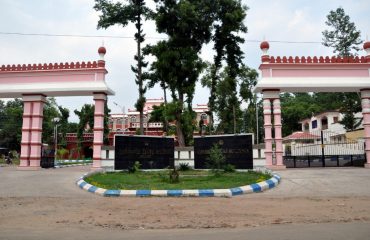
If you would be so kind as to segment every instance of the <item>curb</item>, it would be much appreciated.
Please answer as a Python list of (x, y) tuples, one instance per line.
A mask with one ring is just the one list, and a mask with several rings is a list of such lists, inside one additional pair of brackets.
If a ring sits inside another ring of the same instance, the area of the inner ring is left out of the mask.
[(70, 167), (81, 166), (92, 165), (92, 163), (84, 163), (82, 164), (76, 164), (62, 165), (58, 165), (53, 168), (63, 168)]
[(83, 179), (98, 172), (91, 172), (82, 176), (76, 183), (80, 188), (86, 191), (106, 197), (146, 197), (150, 196), (171, 197), (230, 197), (245, 194), (255, 193), (262, 192), (269, 189), (273, 188), (277, 186), (281, 180), (281, 177), (275, 173), (270, 172), (273, 176), (269, 179), (265, 181), (249, 185), (227, 189), (209, 189), (173, 190), (144, 190), (146, 189), (138, 190), (117, 190), (100, 188), (90, 184)]

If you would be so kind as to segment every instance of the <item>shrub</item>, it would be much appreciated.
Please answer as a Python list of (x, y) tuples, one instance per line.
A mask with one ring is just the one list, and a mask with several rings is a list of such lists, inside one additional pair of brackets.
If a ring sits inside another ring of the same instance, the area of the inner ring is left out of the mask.
[(206, 164), (207, 164), (207, 167), (216, 175), (220, 175), (221, 171), (223, 168), (226, 162), (225, 161), (225, 157), (222, 152), (222, 150), (219, 146), (218, 144), (213, 144), (213, 146), (210, 150), (210, 155)]
[(186, 171), (190, 170), (190, 167), (188, 163), (180, 163), (179, 166), (179, 171)]
[(130, 173), (134, 173), (140, 171), (141, 165), (139, 161), (135, 161), (135, 163), (131, 166), (129, 166), (128, 171)]
[(177, 169), (176, 168), (175, 166), (169, 173), (170, 184), (171, 183), (178, 183), (179, 181), (179, 173)]
[(223, 168), (224, 172), (229, 173), (235, 172), (235, 166), (231, 164), (225, 164)]

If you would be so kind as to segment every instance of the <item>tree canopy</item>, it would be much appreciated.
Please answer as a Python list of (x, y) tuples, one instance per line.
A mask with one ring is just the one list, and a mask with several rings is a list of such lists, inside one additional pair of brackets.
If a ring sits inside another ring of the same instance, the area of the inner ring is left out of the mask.
[(325, 46), (334, 48), (334, 53), (338, 53), (339, 56), (350, 56), (354, 54), (351, 50), (358, 51), (360, 48), (357, 46), (362, 43), (361, 36), (361, 32), (356, 29), (355, 23), (350, 21), (350, 17), (347, 15), (342, 7), (338, 7), (334, 12), (332, 9), (327, 17), (326, 25), (331, 29), (322, 32), (323, 36), (323, 45)]
[(144, 20), (152, 19), (153, 13), (146, 5), (145, 0), (126, 0), (127, 4), (123, 4), (119, 2), (114, 3), (107, 0), (95, 0), (96, 3), (94, 8), (102, 13), (99, 18), (98, 27), (105, 28), (105, 29), (116, 24), (126, 27), (130, 23), (134, 23), (136, 28), (136, 32), (134, 35), (137, 46), (137, 53), (134, 57), (137, 66), (131, 66), (131, 69), (134, 73), (136, 78), (135, 82), (138, 86), (139, 97), (135, 105), (136, 109), (140, 112), (140, 135), (144, 134), (143, 120), (144, 118), (143, 111), (146, 100), (145, 95), (147, 88), (144, 83), (149, 76), (142, 70), (147, 67), (148, 63), (144, 61), (144, 58), (142, 54), (142, 47), (141, 45), (144, 41), (145, 34), (143, 33), (142, 24)]

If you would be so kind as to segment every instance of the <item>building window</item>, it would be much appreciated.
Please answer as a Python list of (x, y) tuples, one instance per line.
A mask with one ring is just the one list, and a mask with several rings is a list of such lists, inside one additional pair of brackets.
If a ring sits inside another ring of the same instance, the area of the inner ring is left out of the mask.
[(317, 127), (317, 120), (313, 120), (315, 121), (312, 121), (312, 129), (316, 129)]
[(309, 131), (309, 125), (310, 124), (306, 123), (304, 125), (304, 131)]
[(207, 120), (207, 114), (203, 114), (205, 113), (201, 114), (201, 119), (203, 120)]
[(328, 129), (328, 119), (325, 117), (321, 120), (322, 130), (324, 130)]
[(333, 121), (334, 123), (338, 123), (339, 121), (338, 117), (333, 117)]
[(135, 123), (136, 121), (136, 116), (132, 116), (131, 119), (131, 123)]

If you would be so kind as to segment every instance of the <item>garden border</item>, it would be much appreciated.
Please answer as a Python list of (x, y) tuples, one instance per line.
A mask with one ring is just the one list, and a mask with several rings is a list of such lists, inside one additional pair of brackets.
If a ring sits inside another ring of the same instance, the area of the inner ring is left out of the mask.
[(108, 197), (147, 197), (151, 196), (164, 197), (217, 197), (230, 197), (238, 195), (261, 192), (265, 190), (273, 188), (278, 185), (282, 178), (277, 174), (269, 170), (264, 168), (265, 169), (256, 169), (256, 171), (261, 171), (271, 173), (273, 177), (267, 180), (249, 185), (238, 187), (226, 189), (201, 189), (181, 190), (183, 189), (175, 190), (117, 190), (100, 188), (90, 184), (83, 179), (94, 174), (103, 171), (96, 171), (85, 174), (79, 178), (76, 183), (80, 188), (86, 191), (103, 196)]

